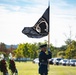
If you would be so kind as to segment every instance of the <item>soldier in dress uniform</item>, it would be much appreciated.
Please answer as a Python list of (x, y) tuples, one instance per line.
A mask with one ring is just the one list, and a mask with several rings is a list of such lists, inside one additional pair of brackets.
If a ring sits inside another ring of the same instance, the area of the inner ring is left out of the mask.
[(52, 52), (51, 54), (50, 49), (48, 49), (48, 54), (46, 54), (47, 46), (47, 44), (43, 44), (45, 45), (41, 45), (40, 48), (41, 50), (39, 56), (39, 74), (42, 75), (48, 75), (48, 58), (49, 60), (52, 56)]
[(0, 65), (0, 69), (3, 74), (4, 75), (10, 75), (8, 73), (6, 61), (4, 58), (4, 56), (5, 55), (1, 54), (1, 58)]
[(15, 62), (13, 58), (11, 52), (9, 55), (9, 68), (11, 71), (12, 75), (18, 75), (18, 72), (16, 68)]

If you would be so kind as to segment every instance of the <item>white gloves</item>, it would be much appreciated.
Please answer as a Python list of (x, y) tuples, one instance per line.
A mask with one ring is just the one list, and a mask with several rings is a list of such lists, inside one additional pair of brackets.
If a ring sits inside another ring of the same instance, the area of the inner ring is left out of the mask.
[(50, 51), (50, 48), (48, 48), (48, 51)]

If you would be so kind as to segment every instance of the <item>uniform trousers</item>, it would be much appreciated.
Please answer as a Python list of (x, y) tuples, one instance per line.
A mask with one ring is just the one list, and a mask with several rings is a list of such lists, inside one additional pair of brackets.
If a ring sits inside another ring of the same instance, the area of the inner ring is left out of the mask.
[(44, 73), (43, 73), (40, 75), (49, 75)]

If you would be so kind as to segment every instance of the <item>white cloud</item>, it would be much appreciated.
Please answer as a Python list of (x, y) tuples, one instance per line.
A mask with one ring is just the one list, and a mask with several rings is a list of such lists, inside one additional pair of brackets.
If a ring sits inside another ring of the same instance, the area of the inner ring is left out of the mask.
[[(70, 5), (65, 2), (62, 1), (64, 0), (56, 0), (58, 1), (54, 0), (55, 1), (57, 2), (52, 3), (51, 10), (51, 33), (52, 37), (51, 35), (52, 42), (55, 46), (55, 42), (54, 40), (57, 40), (57, 45), (56, 43), (57, 46), (61, 46), (61, 44), (65, 44), (64, 40), (65, 41), (69, 36), (70, 38), (70, 33), (69, 35), (70, 31), (69, 26), (71, 26), (72, 36), (73, 34), (72, 39), (75, 39), (75, 32), (76, 24), (75, 26), (76, 22), (76, 12), (75, 14), (76, 10), (76, 6), (74, 7), (71, 6), (73, 5)], [(66, 38), (64, 34), (64, 32), (67, 36)]]
[(15, 12), (8, 11), (2, 7), (0, 9), (1, 13), (0, 11), (0, 37), (1, 35), (0, 40), (1, 38), (0, 42), (3, 42), (7, 44), (15, 44), (24, 42), (33, 42), (37, 40), (38, 39), (34, 39), (31, 41), (31, 38), (29, 38), (23, 34), (22, 33), (22, 29), (27, 26), (27, 27), (31, 26), (30, 27), (34, 25), (41, 16), (41, 14), (37, 14), (38, 12), (36, 14), (34, 13), (30, 13), (32, 14), (24, 12), (19, 12), (15, 11)]

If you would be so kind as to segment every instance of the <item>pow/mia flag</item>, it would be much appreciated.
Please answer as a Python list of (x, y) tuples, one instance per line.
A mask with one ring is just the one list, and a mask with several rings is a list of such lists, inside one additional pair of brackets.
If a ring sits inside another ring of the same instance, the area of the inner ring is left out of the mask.
[(31, 38), (40, 38), (48, 35), (49, 31), (49, 8), (51, 7), (48, 7), (42, 16), (33, 27), (24, 27), (24, 30), (23, 28), (22, 33), (26, 35)]

